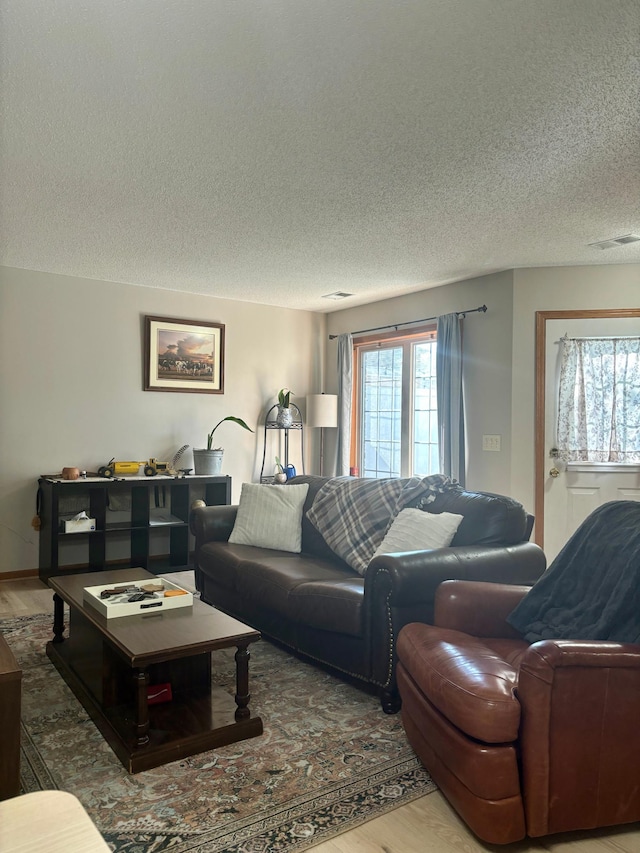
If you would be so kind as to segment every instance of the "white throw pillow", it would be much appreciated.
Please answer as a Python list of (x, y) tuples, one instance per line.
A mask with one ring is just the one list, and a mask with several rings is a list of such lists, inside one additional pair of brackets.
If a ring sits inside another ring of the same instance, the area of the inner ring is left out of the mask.
[(407, 508), (398, 513), (373, 557), (393, 552), (421, 550), (430, 550), (449, 546), (463, 518), (462, 515), (444, 512), (436, 514), (413, 508)]
[(303, 506), (308, 492), (309, 484), (281, 485), (268, 485), (243, 483), (235, 523), (228, 541), (235, 544), (243, 544), (298, 553), (301, 551)]

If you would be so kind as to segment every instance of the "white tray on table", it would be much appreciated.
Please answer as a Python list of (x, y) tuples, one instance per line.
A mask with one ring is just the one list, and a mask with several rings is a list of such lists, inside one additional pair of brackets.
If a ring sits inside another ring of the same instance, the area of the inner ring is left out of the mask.
[[(163, 577), (147, 577), (139, 580), (116, 584), (104, 584), (84, 588), (83, 598), (85, 602), (94, 607), (107, 618), (125, 616), (142, 613), (155, 613), (164, 610), (193, 606), (193, 594)], [(164, 597), (162, 592), (155, 593), (153, 597), (148, 597), (138, 602), (130, 602), (126, 600), (134, 593), (125, 592), (102, 599), (100, 595), (102, 591), (116, 588), (133, 586), (140, 587), (161, 583), (165, 590), (182, 590), (183, 595)]]

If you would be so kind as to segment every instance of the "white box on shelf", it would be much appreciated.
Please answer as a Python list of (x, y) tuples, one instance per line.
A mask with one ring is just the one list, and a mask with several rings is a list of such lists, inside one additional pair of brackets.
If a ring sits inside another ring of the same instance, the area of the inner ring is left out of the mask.
[[(163, 577), (157, 577), (117, 584), (105, 584), (84, 588), (83, 598), (85, 602), (91, 605), (108, 618), (125, 616), (137, 614), (149, 614), (164, 610), (193, 606), (193, 594)], [(173, 592), (173, 595), (165, 596), (163, 592), (156, 592), (139, 601), (127, 600), (134, 594), (134, 590), (124, 591), (131, 587), (135, 587), (144, 590), (144, 586), (162, 584), (164, 591)], [(123, 588), (121, 593), (115, 594), (105, 598), (100, 598), (102, 591)]]
[(64, 533), (75, 533), (91, 531), (96, 531), (96, 520), (93, 518), (83, 518), (81, 519), (67, 519), (63, 520), (63, 529)]

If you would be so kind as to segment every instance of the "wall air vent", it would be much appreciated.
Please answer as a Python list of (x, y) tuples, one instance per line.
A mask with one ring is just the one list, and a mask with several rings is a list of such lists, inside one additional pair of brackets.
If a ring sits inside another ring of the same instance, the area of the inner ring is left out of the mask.
[(632, 234), (628, 234), (626, 235), (588, 244), (589, 246), (603, 250), (623, 246), (640, 241), (640, 235)]

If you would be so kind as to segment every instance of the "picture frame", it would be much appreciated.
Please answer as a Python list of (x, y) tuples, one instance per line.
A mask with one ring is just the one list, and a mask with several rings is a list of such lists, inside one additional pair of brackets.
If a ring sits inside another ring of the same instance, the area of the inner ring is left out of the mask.
[(145, 316), (144, 331), (144, 391), (220, 394), (224, 393), (224, 352), (225, 324), (212, 322), (152, 316)]

